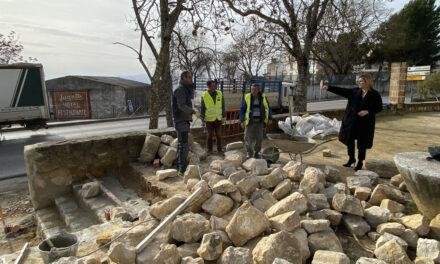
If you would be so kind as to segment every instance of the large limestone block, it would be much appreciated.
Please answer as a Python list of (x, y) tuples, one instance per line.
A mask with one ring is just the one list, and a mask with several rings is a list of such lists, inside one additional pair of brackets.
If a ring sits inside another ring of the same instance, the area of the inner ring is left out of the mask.
[(336, 193), (333, 197), (332, 202), (333, 209), (337, 210), (337, 211), (351, 214), (360, 216), (364, 216), (364, 213), (360, 200), (356, 198), (353, 196), (340, 193)]
[(395, 240), (406, 252), (408, 245), (406, 242), (406, 241), (399, 237), (388, 233), (384, 233), (384, 234), (380, 236), (376, 242), (376, 248), (378, 248), (385, 244), (387, 242), (391, 240)]
[(365, 219), (372, 227), (376, 227), (381, 224), (388, 222), (390, 220), (391, 214), (388, 209), (376, 206), (371, 207), (364, 210)]
[(203, 234), (209, 232), (210, 228), (210, 222), (201, 215), (199, 214), (187, 213), (176, 218), (171, 225), (171, 235), (173, 239), (184, 242), (188, 243), (192, 243), (197, 242), (202, 238)]
[(156, 175), (160, 181), (164, 180), (168, 178), (172, 178), (177, 176), (178, 174), (177, 170), (175, 169), (167, 169), (163, 170), (160, 170), (156, 171)]
[(291, 211), (296, 211), (300, 214), (301, 214), (307, 211), (307, 199), (303, 194), (296, 192), (279, 201), (271, 207), (266, 211), (266, 215), (269, 217), (273, 217), (277, 215), (285, 213)]
[(203, 235), (203, 238), (199, 248), (198, 248), (197, 252), (199, 256), (206, 260), (210, 261), (218, 259), (221, 255), (223, 251), (223, 245), (221, 236), (217, 233), (215, 232), (211, 232), (213, 233), (208, 233)]
[(397, 236), (401, 236), (404, 232), (405, 231), (405, 227), (401, 224), (396, 222), (390, 222), (388, 223), (384, 223), (377, 226), (377, 229), (376, 229), (379, 234), (383, 234), (386, 232)]
[(285, 179), (277, 185), (272, 193), (275, 199), (280, 200), (287, 196), (291, 192), (292, 188), (292, 183), (290, 179)]
[(259, 175), (263, 175), (268, 173), (267, 161), (263, 159), (259, 159), (251, 158), (247, 160), (242, 164), (242, 167), (248, 171), (252, 171), (254, 174)]
[(177, 149), (172, 147), (169, 147), (165, 153), (165, 155), (161, 158), (160, 162), (166, 167), (172, 167), (173, 164), (177, 157)]
[(136, 257), (135, 248), (124, 244), (120, 242), (115, 242), (110, 245), (110, 248), (108, 254), (109, 258), (114, 262), (118, 264), (134, 263)]
[(166, 134), (162, 134), (160, 138), (161, 138), (161, 142), (167, 145), (169, 145), (173, 142), (174, 138), (171, 136)]
[(304, 194), (315, 193), (316, 193), (321, 190), (324, 189), (325, 177), (324, 173), (319, 169), (313, 167), (309, 167), (305, 170), (303, 179), (300, 182), (300, 189), (302, 189)]
[(229, 246), (231, 247), (226, 248), (223, 252), (220, 259), (219, 258), (218, 264), (252, 264), (252, 256), (251, 251), (247, 248)]
[(415, 231), (418, 235), (423, 236), (429, 233), (429, 221), (426, 217), (421, 214), (412, 214), (414, 215), (410, 215), (404, 216), (400, 219), (402, 224), (406, 226), (406, 227)]
[(440, 263), (440, 243), (438, 240), (432, 239), (427, 239), (419, 238), (417, 245), (417, 256), (420, 257), (425, 257), (431, 259), (436, 263)]
[(325, 230), (327, 231), (323, 231), (311, 234), (308, 237), (308, 244), (311, 252), (313, 253), (317, 251), (318, 250), (326, 250), (339, 252), (343, 252), (342, 246), (338, 238), (334, 232), (333, 230)]
[[(430, 155), (425, 152), (409, 152), (407, 153), (401, 153), (396, 155), (394, 159), (396, 165), (406, 184), (407, 188), (410, 193), (420, 212), (428, 218), (431, 219), (435, 217), (440, 211), (440, 162), (433, 160), (429, 161), (425, 159)], [(398, 202), (402, 201), (396, 200)]]
[(154, 264), (165, 264), (163, 263), (172, 264), (180, 264), (181, 260), (181, 257), (177, 248), (176, 245), (172, 244), (162, 244), (159, 251), (154, 258), (152, 262)]
[(275, 258), (281, 258), (290, 262), (293, 264), (302, 264), (302, 258), (299, 246), (301, 242), (296, 239), (294, 235), (288, 232), (284, 231), (280, 231), (280, 232), (270, 235), (261, 239), (253, 250), (253, 259), (255, 264), (272, 264)]
[(330, 229), (330, 221), (322, 219), (314, 220), (310, 220), (306, 219), (301, 221), (301, 227), (305, 230), (310, 234), (318, 232), (325, 231)]
[(310, 212), (308, 214), (311, 218), (316, 219), (325, 219), (330, 221), (331, 226), (338, 226), (340, 223), (342, 218), (342, 214), (340, 212), (330, 209), (322, 209), (322, 210)]
[(366, 168), (371, 171), (376, 172), (380, 177), (384, 178), (388, 178), (388, 179), (399, 173), (396, 166), (394, 162), (390, 160), (378, 159), (367, 159), (365, 163)]
[(283, 214), (278, 215), (269, 219), (272, 228), (278, 231), (282, 231), (282, 230), (290, 232), (296, 229), (300, 226), (300, 218), (299, 214), (295, 211), (291, 211)]
[(257, 178), (254, 176), (249, 176), (245, 178), (239, 181), (238, 181), (236, 185), (241, 194), (248, 197), (259, 187), (259, 184)]
[(179, 205), (185, 201), (187, 197), (181, 194), (177, 194), (172, 197), (168, 199), (158, 202), (154, 204), (150, 207), (150, 215), (154, 217), (159, 220), (164, 218), (175, 210)]
[(212, 215), (219, 217), (221, 217), (230, 212), (232, 208), (234, 203), (232, 199), (226, 196), (215, 193), (207, 200), (203, 203), (202, 208), (204, 211)]
[(440, 213), (430, 221), (430, 227), (431, 233), (434, 239), (440, 240)]
[(392, 200), (388, 199), (383, 199), (380, 205), (380, 207), (387, 209), (392, 213), (402, 213), (405, 208), (404, 205), (401, 204)]
[(388, 264), (382, 260), (377, 259), (373, 258), (370, 258), (363, 257), (359, 258), (356, 262), (356, 264)]
[(383, 199), (388, 199), (394, 200), (400, 203), (404, 203), (405, 199), (403, 193), (399, 190), (391, 186), (383, 184), (378, 184), (374, 189), (372, 193), (370, 198), (369, 203), (373, 205), (380, 205)]
[(287, 172), (287, 177), (293, 181), (299, 182), (301, 179), (301, 173), (304, 168), (304, 166), (301, 162), (291, 161), (290, 160), (283, 168), (283, 170)]
[(238, 150), (242, 150), (244, 146), (242, 141), (238, 141), (236, 142), (232, 142), (227, 144), (225, 148), (226, 151)]
[(214, 185), (212, 189), (212, 190), (214, 193), (225, 194), (232, 193), (236, 191), (237, 191), (237, 187), (229, 180), (223, 179), (225, 180), (221, 180)]
[(261, 211), (264, 212), (276, 203), (278, 202), (273, 196), (270, 192), (264, 189), (257, 189), (252, 195), (250, 199), (251, 202), (253, 206), (254, 206)]
[(307, 259), (309, 258), (311, 254), (309, 246), (307, 242), (308, 241), (307, 238), (308, 234), (307, 233), (304, 229), (300, 228), (290, 232), (300, 243), (299, 244), (299, 248), (302, 258), (302, 263), (306, 263)]
[(324, 250), (318, 250), (314, 255), (313, 259), (311, 263), (312, 264), (350, 264), (350, 260), (346, 254), (339, 252), (330, 251)]
[(349, 231), (353, 233), (357, 236), (360, 237), (364, 236), (367, 232), (369, 232), (371, 228), (369, 225), (362, 217), (355, 215), (345, 214), (347, 215), (344, 215), (342, 220), (344, 224)]
[(257, 237), (270, 227), (269, 221), (267, 217), (259, 210), (253, 206), (249, 202), (245, 202), (239, 207), (226, 227), (226, 231), (229, 237), (235, 246), (241, 246), (251, 239)]
[(386, 263), (393, 264), (411, 264), (412, 262), (409, 258), (407, 254), (400, 244), (394, 240), (390, 240), (374, 251), (374, 253), (378, 259), (385, 261)]
[(140, 162), (149, 163), (153, 161), (159, 148), (161, 141), (160, 137), (154, 135), (148, 134), (145, 139), (143, 147), (140, 154), (139, 160)]

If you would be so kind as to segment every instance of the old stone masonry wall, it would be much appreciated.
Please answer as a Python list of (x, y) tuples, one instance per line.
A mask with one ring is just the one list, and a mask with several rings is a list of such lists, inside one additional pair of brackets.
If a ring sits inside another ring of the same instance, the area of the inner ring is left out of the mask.
[[(76, 140), (42, 143), (26, 146), (24, 153), (28, 178), (30, 195), (33, 205), (35, 209), (41, 209), (49, 206), (53, 204), (56, 197), (70, 192), (72, 183), (84, 180), (87, 172), (96, 177), (110, 176), (119, 173), (129, 166), (129, 161), (134, 160), (138, 158), (147, 133), (137, 132), (133, 133), (124, 133), (107, 136), (94, 137)], [(174, 134), (172, 127), (171, 129), (153, 130), (148, 133), (160, 135), (165, 133)]]

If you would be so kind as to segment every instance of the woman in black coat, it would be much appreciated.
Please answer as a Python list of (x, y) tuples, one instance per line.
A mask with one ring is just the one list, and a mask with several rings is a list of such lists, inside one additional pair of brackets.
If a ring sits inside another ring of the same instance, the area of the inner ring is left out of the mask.
[(361, 170), (366, 156), (366, 149), (372, 148), (375, 128), (375, 115), (382, 110), (382, 99), (379, 93), (373, 89), (371, 79), (366, 75), (361, 75), (357, 80), (358, 87), (347, 88), (343, 88), (331, 85), (325, 85), (321, 80), (321, 89), (337, 94), (348, 99), (347, 105), (339, 134), (339, 140), (346, 145), (349, 158), (349, 161), (342, 166), (349, 167), (356, 162), (355, 155), (355, 140), (357, 141), (358, 155), (358, 161), (355, 167), (355, 170)]

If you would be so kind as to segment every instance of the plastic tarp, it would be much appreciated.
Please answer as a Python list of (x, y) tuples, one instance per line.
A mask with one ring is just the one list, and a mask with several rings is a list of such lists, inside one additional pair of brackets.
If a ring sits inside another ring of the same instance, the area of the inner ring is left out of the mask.
[(320, 114), (316, 114), (303, 117), (297, 116), (287, 117), (285, 121), (278, 121), (278, 127), (286, 133), (292, 136), (300, 136), (310, 138), (316, 138), (320, 137), (323, 138), (329, 135), (336, 135), (339, 133), (341, 122), (336, 119), (331, 119), (327, 117)]

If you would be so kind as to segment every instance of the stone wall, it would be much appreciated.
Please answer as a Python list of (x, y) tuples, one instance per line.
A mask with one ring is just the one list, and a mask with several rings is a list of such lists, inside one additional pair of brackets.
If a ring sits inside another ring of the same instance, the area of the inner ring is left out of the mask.
[(415, 102), (407, 104), (405, 104), (403, 110), (406, 112), (436, 112), (440, 111), (440, 102), (436, 101), (431, 101), (433, 102)]
[(389, 101), (391, 105), (396, 105), (397, 109), (402, 109), (405, 101), (405, 97), (406, 77), (407, 67), (406, 62), (400, 62), (398, 63), (392, 63), (391, 68), (390, 82), (389, 97)]
[[(129, 168), (129, 162), (137, 159), (141, 150), (145, 138), (146, 132), (134, 132), (132, 133), (124, 133), (105, 136), (92, 137), (83, 139), (54, 142), (48, 142), (25, 146), (24, 154), (28, 178), (29, 189), (32, 202), (35, 209), (41, 209), (49, 206), (53, 204), (55, 197), (71, 192), (71, 184), (86, 179), (86, 171), (97, 177), (116, 175)], [(175, 132), (173, 128), (167, 129), (153, 130), (148, 133), (159, 135), (166, 133), (175, 136)], [(192, 133), (196, 135), (204, 132), (202, 129), (193, 129)]]

